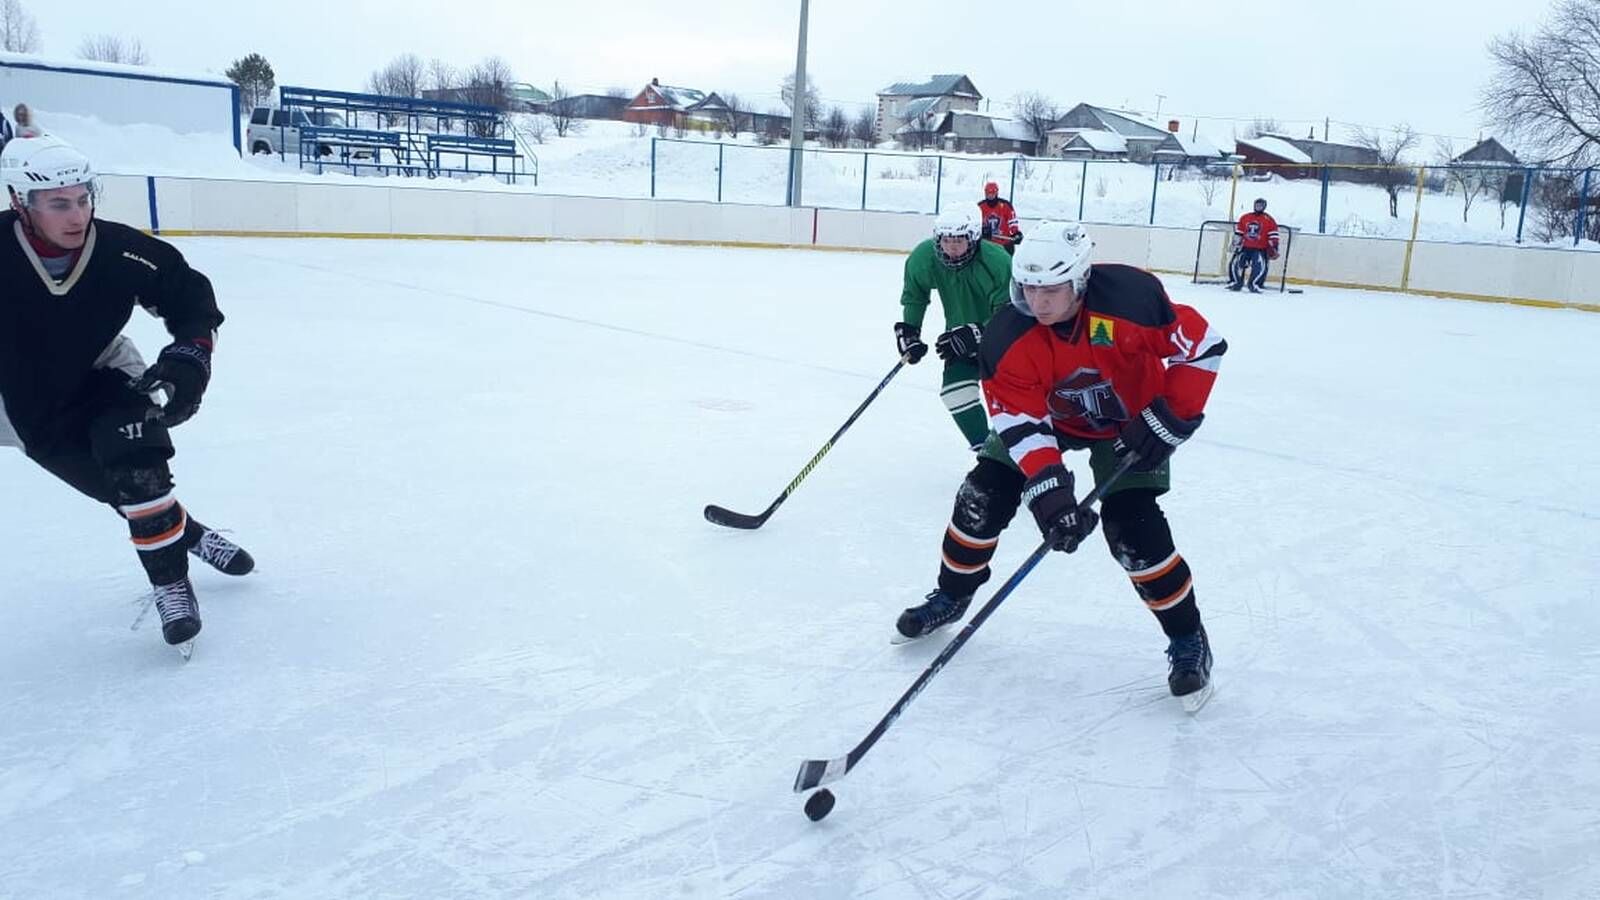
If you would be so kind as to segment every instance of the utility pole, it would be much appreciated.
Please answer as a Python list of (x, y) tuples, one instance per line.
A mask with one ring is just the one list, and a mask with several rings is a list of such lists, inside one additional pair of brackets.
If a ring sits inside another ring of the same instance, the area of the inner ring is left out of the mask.
[(1157, 93), (1158, 102), (1155, 113), (1155, 118), (1159, 120), (1162, 104), (1166, 95)]
[(806, 44), (809, 0), (801, 0), (797, 57), (794, 78), (791, 126), (791, 175), (788, 206), (797, 207), (802, 205), (802, 179), (803, 145), (805, 131), (807, 82), (806, 77)]

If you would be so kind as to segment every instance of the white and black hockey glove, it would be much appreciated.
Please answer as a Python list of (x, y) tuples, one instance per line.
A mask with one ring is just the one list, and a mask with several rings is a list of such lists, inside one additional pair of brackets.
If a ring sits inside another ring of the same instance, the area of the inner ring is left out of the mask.
[(159, 410), (160, 419), (169, 427), (175, 427), (189, 420), (199, 409), (202, 397), (208, 385), (211, 372), (210, 342), (202, 339), (174, 341), (161, 351), (156, 362), (130, 383), (131, 388), (140, 393), (167, 392), (169, 399)]
[(1203, 413), (1190, 420), (1185, 420), (1172, 412), (1164, 398), (1158, 396), (1145, 408), (1124, 426), (1114, 444), (1114, 451), (1120, 456), (1132, 453), (1136, 459), (1132, 467), (1134, 472), (1147, 472), (1157, 469), (1166, 462), (1178, 446), (1189, 438), (1203, 421)]
[(1059, 463), (1047, 467), (1025, 483), (1022, 496), (1036, 520), (1043, 536), (1054, 550), (1071, 553), (1093, 532), (1099, 520), (1099, 514), (1091, 508), (1080, 508), (1074, 493), (1074, 478), (1072, 473)]
[(928, 351), (928, 346), (921, 340), (919, 327), (903, 322), (896, 322), (894, 328), (898, 353), (909, 364), (913, 365), (921, 361)]
[(935, 349), (940, 359), (947, 363), (956, 362), (977, 363), (982, 330), (978, 325), (969, 323), (955, 327), (939, 335), (935, 343)]

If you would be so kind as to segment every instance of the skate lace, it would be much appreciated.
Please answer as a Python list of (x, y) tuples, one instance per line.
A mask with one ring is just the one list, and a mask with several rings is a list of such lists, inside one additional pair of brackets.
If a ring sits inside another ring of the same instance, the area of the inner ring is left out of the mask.
[(153, 590), (154, 603), (163, 625), (177, 620), (195, 616), (196, 606), (186, 581), (180, 581), (169, 585), (155, 586)]
[(203, 533), (201, 538), (194, 548), (196, 555), (209, 564), (219, 568), (224, 568), (229, 566), (241, 548), (213, 530), (208, 530)]
[(1199, 668), (1204, 660), (1205, 650), (1204, 642), (1200, 635), (1196, 634), (1174, 639), (1170, 642), (1167, 652), (1169, 661), (1174, 668), (1184, 669)]

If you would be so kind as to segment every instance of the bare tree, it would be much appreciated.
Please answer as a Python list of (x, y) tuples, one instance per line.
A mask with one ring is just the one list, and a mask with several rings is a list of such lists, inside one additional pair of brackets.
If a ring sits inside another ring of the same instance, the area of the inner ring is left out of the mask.
[(0, 49), (10, 52), (25, 53), (36, 53), (40, 48), (40, 36), (37, 23), (33, 16), (26, 11), (19, 0), (0, 0)]
[(628, 88), (621, 86), (613, 86), (607, 88), (605, 96), (612, 98), (631, 99), (635, 96), (635, 92), (631, 92)]
[(1272, 134), (1283, 134), (1283, 126), (1275, 119), (1269, 117), (1253, 119), (1246, 128), (1245, 135), (1246, 139)]
[(552, 124), (552, 117), (544, 112), (527, 115), (523, 119), (524, 126), (521, 131), (537, 144), (543, 145), (546, 141), (549, 129)]
[(368, 80), (368, 88), (373, 93), (391, 96), (411, 98), (420, 96), (428, 77), (427, 65), (415, 53), (404, 53), (394, 58), (381, 69), (372, 73)]
[(1436, 138), (1436, 149), (1447, 190), (1457, 189), (1461, 191), (1463, 206), (1463, 224), (1468, 221), (1471, 206), (1478, 197), (1491, 189), (1489, 182), (1492, 177), (1491, 173), (1482, 168), (1456, 162), (1457, 153), (1453, 141), (1448, 138)]
[(446, 90), (458, 87), (459, 74), (454, 66), (440, 58), (432, 58), (427, 65), (427, 71), (425, 80), (430, 90)]
[(743, 124), (739, 108), (745, 103), (738, 94), (731, 92), (716, 92), (726, 105), (728, 109), (719, 116), (719, 123), (722, 130), (727, 132), (732, 138), (737, 139)]
[(241, 112), (247, 112), (267, 102), (275, 86), (275, 74), (269, 62), (259, 53), (252, 53), (234, 61), (224, 73), (227, 78), (239, 86), (239, 93)]
[(762, 128), (757, 135), (758, 144), (771, 145), (777, 143), (782, 137), (784, 129), (784, 118), (787, 114), (785, 110), (773, 108), (769, 108)]
[(1480, 107), (1492, 123), (1517, 136), (1521, 145), (1549, 161), (1584, 167), (1600, 162), (1600, 5), (1590, 0), (1558, 0), (1547, 23), (1529, 37), (1515, 32), (1493, 39), (1487, 47), (1495, 70), (1480, 98)]
[(133, 65), (148, 65), (149, 58), (140, 41), (136, 38), (124, 39), (114, 35), (102, 34), (84, 37), (77, 51), (78, 57), (86, 60)]
[(850, 127), (850, 119), (841, 107), (833, 105), (824, 117), (820, 127), (822, 139), (826, 145), (835, 148), (844, 146), (849, 137)]
[[(509, 87), (515, 80), (515, 75), (507, 62), (499, 56), (489, 56), (467, 70), (461, 90), (464, 102), (492, 107), (503, 113), (509, 106)], [(494, 123), (481, 120), (471, 120), (469, 131), (476, 137), (493, 137)]]
[[(817, 127), (821, 115), (820, 100), (816, 80), (808, 71), (803, 95), (805, 111), (804, 116), (805, 128)], [(780, 91), (782, 103), (792, 112), (794, 108), (794, 75), (791, 73), (784, 76)]]
[(1035, 142), (1034, 156), (1045, 156), (1047, 149), (1047, 134), (1061, 115), (1058, 105), (1051, 99), (1037, 92), (1027, 92), (1014, 97), (1010, 104), (1014, 114), (1029, 130)]
[(547, 115), (558, 136), (563, 138), (582, 129), (582, 123), (576, 114), (576, 106), (572, 101), (572, 92), (557, 79), (548, 93), (552, 99), (546, 106)]
[(1401, 190), (1415, 182), (1416, 175), (1414, 170), (1402, 162), (1402, 158), (1417, 143), (1417, 135), (1408, 124), (1400, 124), (1387, 132), (1357, 128), (1354, 145), (1371, 150), (1377, 158), (1380, 168), (1376, 170), (1375, 180), (1387, 192), (1391, 217), (1398, 218), (1398, 197)]
[(876, 117), (874, 109), (865, 106), (851, 124), (851, 137), (869, 147), (873, 145), (876, 134)]
[(1207, 207), (1210, 208), (1220, 190), (1220, 186), (1230, 180), (1220, 175), (1210, 167), (1203, 166), (1199, 169), (1196, 179), (1196, 186)]

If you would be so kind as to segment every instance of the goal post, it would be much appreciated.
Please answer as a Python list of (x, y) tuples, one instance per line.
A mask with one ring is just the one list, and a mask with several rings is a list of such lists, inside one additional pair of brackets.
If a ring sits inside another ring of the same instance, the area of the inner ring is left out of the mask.
[[(1192, 282), (1196, 284), (1221, 284), (1227, 282), (1229, 266), (1233, 253), (1234, 222), (1227, 220), (1207, 220), (1199, 225)], [(1279, 224), (1280, 242), (1280, 254), (1278, 259), (1269, 262), (1267, 283), (1277, 280), (1279, 293), (1287, 291), (1287, 276), (1290, 266), (1296, 228)]]

